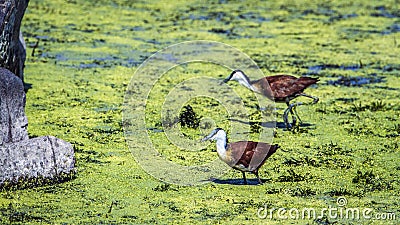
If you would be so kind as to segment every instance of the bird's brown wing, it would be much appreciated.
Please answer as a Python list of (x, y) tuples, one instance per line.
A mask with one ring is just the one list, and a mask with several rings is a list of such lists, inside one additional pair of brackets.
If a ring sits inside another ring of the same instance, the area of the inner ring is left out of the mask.
[(297, 78), (293, 76), (289, 75), (285, 75), (281, 74), (283, 75), (278, 75), (266, 77), (251, 82), (251, 84), (255, 87), (258, 92), (271, 99), (274, 99), (278, 101), (280, 100), (276, 98), (281, 98), (281, 97), (277, 91), (278, 90), (286, 91), (292, 84), (293, 80), (296, 80)]
[[(273, 97), (277, 101), (284, 101), (285, 97), (290, 97), (302, 92), (305, 89), (309, 86), (318, 82), (318, 78), (304, 77), (297, 78), (293, 76), (289, 75), (277, 75), (273, 76), (269, 76), (258, 80), (260, 84), (264, 84), (265, 85), (268, 83), (272, 92)], [(266, 81), (260, 81), (264, 79)], [(268, 88), (263, 88), (266, 89)]]
[(231, 149), (231, 155), (233, 159), (238, 159), (234, 167), (235, 168), (242, 170), (250, 171), (254, 171), (261, 167), (265, 162), (265, 160), (271, 156), (277, 149), (279, 145), (272, 145), (265, 143), (261, 142), (243, 141), (235, 142), (229, 144), (229, 148)]

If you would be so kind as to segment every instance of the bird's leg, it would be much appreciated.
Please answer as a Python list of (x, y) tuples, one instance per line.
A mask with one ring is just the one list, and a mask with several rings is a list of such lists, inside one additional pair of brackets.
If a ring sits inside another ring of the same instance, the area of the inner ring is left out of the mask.
[(308, 95), (304, 93), (300, 93), (296, 96), (302, 96), (310, 98), (314, 99), (313, 100), (313, 104), (317, 103), (319, 100), (319, 98), (315, 96)]
[[(297, 117), (299, 120), (301, 124), (302, 122), (302, 121), (298, 114), (296, 110), (296, 107), (303, 104), (302, 102), (298, 102), (290, 104), (289, 104), (287, 109), (284, 112), (284, 121), (286, 125), (286, 126), (289, 130), (292, 126), (293, 125), (294, 127), (297, 123)], [(288, 115), (289, 111), (291, 113), (293, 121), (292, 120), (292, 125), (289, 124), (288, 119)]]
[(245, 184), (247, 185), (247, 180), (246, 179), (245, 172), (242, 171), (244, 183)]
[[(301, 102), (296, 102), (298, 103), (294, 103), (289, 106), (290, 107), (294, 109), (292, 110), (297, 118), (298, 118), (301, 125), (302, 121), (298, 114), (296, 110), (297, 106), (304, 104)], [(294, 119), (293, 120), (294, 125), (296, 121), (295, 119)]]
[(296, 126), (297, 120), (296, 116), (297, 117), (300, 119), (296, 111), (295, 110), (295, 114), (292, 109), (292, 108), (298, 104), (294, 103), (296, 104), (291, 104), (289, 103), (290, 99), (287, 98), (286, 101), (286, 103), (288, 107), (284, 112), (283, 118), (287, 129), (288, 129), (289, 131), (292, 126), (288, 121), (288, 113), (290, 112), (292, 116), (292, 124)]
[(289, 106), (284, 112), (283, 117), (283, 119), (287, 129), (290, 130), (291, 126), (291, 124), (289, 124), (288, 119), (288, 114), (290, 110)]
[(258, 172), (258, 170), (254, 172), (254, 173), (258, 179), (259, 183), (259, 184), (263, 184), (263, 183), (260, 178)]

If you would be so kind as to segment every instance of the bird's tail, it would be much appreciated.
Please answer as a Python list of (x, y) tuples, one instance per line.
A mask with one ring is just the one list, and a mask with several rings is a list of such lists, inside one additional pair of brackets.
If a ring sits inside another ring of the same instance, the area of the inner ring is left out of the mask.
[(274, 144), (273, 146), (272, 144), (269, 150), (271, 153), (271, 155), (276, 152), (276, 151), (280, 146), (278, 144)]
[(305, 77), (301, 77), (297, 80), (301, 81), (299, 82), (308, 86), (314, 84), (316, 84), (319, 80), (319, 78)]

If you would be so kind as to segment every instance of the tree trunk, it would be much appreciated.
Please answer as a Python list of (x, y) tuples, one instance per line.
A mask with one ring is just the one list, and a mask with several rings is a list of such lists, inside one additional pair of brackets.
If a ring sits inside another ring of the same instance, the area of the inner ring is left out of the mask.
[(12, 72), (16, 75), (24, 82), (23, 73), (24, 65), (26, 57), (26, 47), (20, 32), (20, 27), (23, 16), (28, 5), (29, 0), (0, 0), (0, 63), (0, 67), (6, 68)]

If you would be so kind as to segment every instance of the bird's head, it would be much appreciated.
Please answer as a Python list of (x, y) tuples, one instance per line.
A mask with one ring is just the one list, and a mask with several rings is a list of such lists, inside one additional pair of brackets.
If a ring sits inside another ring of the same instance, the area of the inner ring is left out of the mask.
[(232, 80), (237, 81), (241, 81), (246, 80), (248, 83), (248, 78), (243, 71), (239, 70), (234, 70), (227, 78), (223, 80), (224, 83), (228, 83), (227, 82)]
[(215, 129), (208, 135), (201, 140), (201, 142), (203, 142), (209, 140), (215, 140), (222, 139), (226, 140), (226, 134), (224, 130), (220, 128), (217, 128)]
[(224, 81), (223, 79), (223, 83), (225, 83), (231, 80), (237, 81), (240, 84), (250, 89), (251, 90), (256, 91), (252, 85), (249, 78), (247, 76), (243, 71), (239, 70), (234, 70)]

